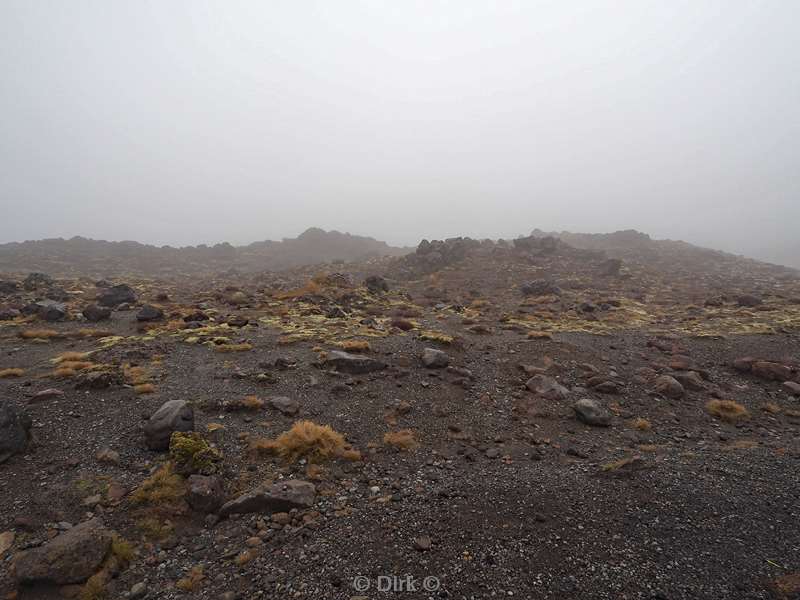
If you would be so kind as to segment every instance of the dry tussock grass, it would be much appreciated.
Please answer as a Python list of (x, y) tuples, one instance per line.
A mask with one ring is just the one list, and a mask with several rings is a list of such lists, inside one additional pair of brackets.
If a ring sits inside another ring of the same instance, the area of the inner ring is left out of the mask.
[(370, 342), (363, 340), (347, 340), (336, 343), (336, 345), (340, 348), (348, 352), (356, 352), (360, 353), (369, 352), (371, 349)]
[(184, 478), (175, 472), (172, 464), (167, 462), (153, 474), (142, 482), (132, 495), (131, 499), (134, 504), (145, 504), (153, 506), (161, 506), (174, 504), (182, 500), (186, 492), (186, 487)]
[(18, 368), (7, 368), (0, 370), (0, 379), (4, 378), (19, 377), (25, 373), (24, 369)]
[(630, 425), (635, 429), (642, 431), (648, 431), (652, 429), (652, 425), (651, 425), (650, 421), (644, 418), (639, 417), (631, 420)]
[(412, 450), (419, 446), (419, 445), (414, 436), (414, 432), (409, 429), (405, 429), (394, 432), (387, 432), (383, 437), (383, 442), (385, 445), (393, 447), (399, 450)]
[(711, 400), (706, 405), (707, 412), (713, 416), (721, 420), (732, 423), (748, 419), (750, 415), (749, 411), (742, 405), (734, 401), (728, 400)]
[(296, 421), (291, 429), (283, 433), (274, 440), (264, 439), (256, 440), (251, 444), (251, 448), (255, 453), (276, 454), (291, 462), (304, 458), (311, 462), (318, 463), (337, 458), (352, 460), (360, 460), (361, 456), (357, 450), (351, 448), (346, 442), (343, 435), (328, 425), (319, 425), (311, 421)]
[(188, 592), (195, 592), (200, 588), (205, 578), (203, 566), (199, 565), (191, 568), (185, 577), (178, 580), (175, 585), (180, 590)]
[(35, 339), (46, 340), (65, 337), (65, 335), (53, 329), (35, 328), (19, 331), (18, 336), (23, 339)]
[(285, 300), (295, 299), (307, 295), (319, 295), (322, 291), (321, 281), (316, 281), (321, 276), (317, 275), (313, 279), (308, 281), (306, 284), (299, 288), (280, 293), (275, 295), (276, 299)]

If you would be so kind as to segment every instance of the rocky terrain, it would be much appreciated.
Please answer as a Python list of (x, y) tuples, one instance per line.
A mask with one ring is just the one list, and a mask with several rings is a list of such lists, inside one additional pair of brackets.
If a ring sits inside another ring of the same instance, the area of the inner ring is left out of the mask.
[(119, 258), (33, 251), (37, 243), (2, 249), (0, 288), (0, 599), (80, 598), (339, 599), (413, 598), (636, 599), (800, 599), (800, 273), (784, 268), (628, 232), (597, 238), (535, 235), (507, 242), (456, 239), (423, 242), (411, 253), (393, 257), (342, 253), (340, 264), (320, 266), (313, 252), (283, 272), (239, 257), (230, 264), (159, 254), (156, 272)]
[(112, 242), (75, 237), (67, 240), (53, 239), (0, 244), (0, 272), (45, 272), (52, 275), (106, 277), (112, 274), (171, 277), (187, 274), (207, 273), (211, 271), (239, 270), (247, 272), (284, 269), (327, 262), (360, 261), (383, 256), (399, 256), (411, 250), (393, 247), (372, 238), (310, 228), (297, 237), (276, 241), (262, 241), (239, 247), (226, 243), (176, 248), (168, 246), (157, 247), (132, 241)]

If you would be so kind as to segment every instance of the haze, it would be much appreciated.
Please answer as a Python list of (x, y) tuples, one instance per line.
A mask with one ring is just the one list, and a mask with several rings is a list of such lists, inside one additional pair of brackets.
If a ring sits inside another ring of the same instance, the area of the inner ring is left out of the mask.
[(150, 2), (5, 0), (0, 8), (0, 242), (77, 235), (175, 245), (279, 239), (315, 226), (373, 236), (399, 246), (447, 236), (514, 237), (534, 229), (596, 232), (631, 228), (799, 267), (800, 179), (800, 52), (796, 30), (800, 9), (797, 2), (463, 2)]

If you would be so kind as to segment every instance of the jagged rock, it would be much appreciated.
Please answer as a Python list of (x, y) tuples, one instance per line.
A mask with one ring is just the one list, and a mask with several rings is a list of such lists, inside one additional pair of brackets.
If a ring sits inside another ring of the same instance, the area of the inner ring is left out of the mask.
[(299, 411), (299, 404), (297, 400), (288, 397), (278, 396), (268, 398), (270, 406), (285, 415), (290, 416), (296, 415)]
[(352, 354), (341, 351), (332, 351), (328, 355), (324, 363), (338, 371), (351, 374), (363, 374), (376, 371), (381, 370), (386, 368), (386, 364), (376, 359), (366, 356)]
[(224, 486), (221, 478), (216, 476), (194, 475), (188, 477), (187, 503), (195, 510), (202, 513), (213, 513), (223, 505), (225, 498)]
[(33, 272), (27, 276), (23, 282), (23, 288), (27, 291), (32, 291), (44, 287), (49, 287), (55, 282), (48, 274)]
[(388, 292), (389, 288), (388, 284), (384, 278), (379, 276), (374, 275), (366, 278), (365, 285), (370, 292), (374, 294)]
[(791, 379), (792, 372), (790, 368), (779, 363), (764, 361), (754, 361), (751, 366), (751, 370), (752, 374), (760, 378), (769, 380), (784, 381)]
[(0, 294), (6, 295), (16, 293), (18, 290), (18, 286), (17, 282), (13, 281), (4, 280), (0, 280)]
[(51, 300), (46, 300), (37, 303), (37, 313), (40, 319), (50, 322), (53, 322), (63, 320), (66, 316), (66, 308), (64, 304)]
[(155, 306), (147, 304), (143, 306), (137, 314), (136, 317), (137, 321), (144, 322), (159, 320), (163, 318), (164, 316), (163, 310)]
[(737, 304), (742, 307), (755, 307), (760, 305), (763, 303), (762, 299), (754, 295), (750, 294), (744, 294), (736, 297)]
[(520, 286), (520, 292), (525, 296), (561, 295), (562, 291), (560, 287), (555, 284), (555, 282), (547, 280), (535, 280), (530, 282), (524, 283)]
[(16, 577), (19, 582), (25, 584), (44, 582), (60, 585), (82, 583), (98, 571), (110, 551), (113, 538), (111, 531), (106, 528), (99, 519), (94, 518), (69, 529), (40, 547), (19, 553), (14, 562)]
[(83, 316), (89, 321), (93, 322), (97, 322), (109, 319), (111, 316), (111, 309), (99, 306), (95, 304), (91, 304), (82, 311)]
[(684, 388), (696, 391), (700, 391), (704, 390), (706, 386), (701, 377), (696, 371), (680, 371), (678, 372), (672, 373), (672, 377), (678, 381)]
[(30, 440), (30, 431), (32, 424), (30, 417), (25, 413), (19, 410), (7, 401), (3, 401), (0, 405), (0, 463), (4, 462), (14, 455), (25, 451)]
[(569, 390), (564, 386), (558, 383), (554, 378), (539, 374), (529, 379), (525, 384), (526, 388), (532, 392), (549, 400), (563, 400), (569, 397)]
[(422, 354), (421, 361), (426, 368), (445, 368), (449, 365), (450, 359), (446, 353), (440, 350), (431, 348), (425, 348)]
[(122, 375), (118, 369), (108, 369), (110, 370), (81, 372), (76, 379), (75, 388), (83, 390), (99, 390), (122, 384), (123, 380)]
[(788, 390), (792, 394), (796, 396), (800, 396), (800, 383), (792, 381), (787, 381), (783, 383), (784, 388)]
[(611, 421), (611, 414), (595, 400), (591, 399), (580, 399), (572, 406), (578, 420), (586, 424), (593, 426), (606, 427), (610, 425)]
[(682, 384), (678, 380), (671, 376), (667, 375), (662, 375), (657, 378), (654, 383), (654, 391), (668, 398), (677, 399), (682, 398), (685, 394), (685, 390)]
[(150, 418), (144, 428), (146, 445), (152, 450), (162, 451), (169, 449), (170, 439), (173, 432), (186, 432), (194, 430), (194, 410), (187, 402), (180, 400), (171, 400), (164, 403)]
[(295, 508), (299, 509), (308, 508), (313, 505), (316, 494), (316, 488), (312, 483), (300, 480), (290, 480), (258, 488), (235, 499), (223, 505), (219, 512), (220, 516), (227, 516), (231, 514), (239, 514), (259, 512), (287, 512)]
[(125, 303), (135, 303), (137, 299), (134, 290), (129, 286), (125, 284), (121, 284), (106, 288), (97, 296), (96, 301), (100, 305), (112, 308)]

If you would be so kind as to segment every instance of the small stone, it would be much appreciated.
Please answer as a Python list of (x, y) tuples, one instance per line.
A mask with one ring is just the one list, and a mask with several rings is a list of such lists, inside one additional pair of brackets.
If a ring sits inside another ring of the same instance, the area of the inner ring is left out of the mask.
[(139, 582), (134, 584), (129, 591), (128, 598), (135, 600), (140, 598), (144, 598), (147, 594), (148, 590), (145, 582)]
[(425, 348), (421, 357), (422, 363), (426, 368), (446, 368), (450, 362), (449, 356), (444, 352), (440, 350), (431, 348)]
[(428, 536), (422, 536), (414, 539), (413, 544), (414, 549), (420, 551), (427, 551), (431, 549), (432, 545), (432, 539)]
[(137, 314), (136, 317), (137, 321), (144, 322), (159, 320), (163, 318), (164, 316), (163, 310), (159, 308), (152, 305), (144, 305)]
[(611, 422), (611, 414), (599, 404), (596, 400), (590, 399), (581, 399), (572, 406), (578, 420), (586, 424), (594, 426), (605, 427), (609, 426)]
[(685, 390), (682, 384), (674, 378), (668, 375), (662, 375), (657, 378), (654, 383), (654, 391), (668, 398), (679, 399), (685, 395)]

